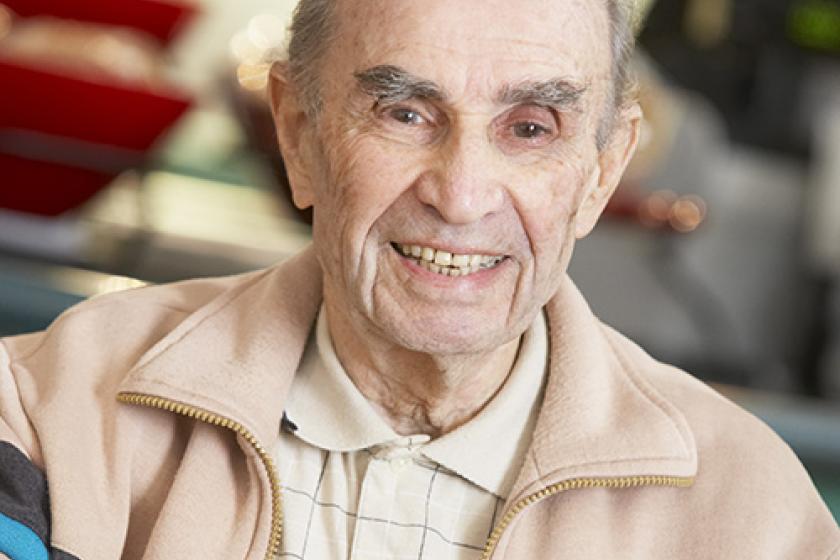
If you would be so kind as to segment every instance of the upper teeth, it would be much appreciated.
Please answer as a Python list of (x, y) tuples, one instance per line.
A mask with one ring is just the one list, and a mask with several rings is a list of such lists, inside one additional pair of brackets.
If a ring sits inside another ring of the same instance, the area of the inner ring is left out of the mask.
[(499, 264), (505, 257), (498, 256), (475, 254), (455, 254), (445, 251), (421, 246), (395, 243), (396, 248), (406, 256), (417, 259), (419, 264), (430, 271), (451, 276), (465, 275), (477, 272), (484, 268), (491, 268)]

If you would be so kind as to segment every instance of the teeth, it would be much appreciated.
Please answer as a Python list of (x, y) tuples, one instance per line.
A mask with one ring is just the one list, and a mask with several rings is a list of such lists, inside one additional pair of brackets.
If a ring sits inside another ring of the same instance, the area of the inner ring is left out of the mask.
[(457, 267), (461, 267), (468, 266), (470, 261), (470, 255), (454, 255), (452, 259), (452, 266)]
[(447, 276), (457, 277), (470, 275), (485, 269), (493, 268), (504, 260), (504, 256), (497, 256), (474, 254), (470, 255), (464, 254), (453, 254), (449, 252), (416, 245), (394, 244), (395, 248), (401, 253), (407, 257), (415, 258), (422, 267), (432, 272)]

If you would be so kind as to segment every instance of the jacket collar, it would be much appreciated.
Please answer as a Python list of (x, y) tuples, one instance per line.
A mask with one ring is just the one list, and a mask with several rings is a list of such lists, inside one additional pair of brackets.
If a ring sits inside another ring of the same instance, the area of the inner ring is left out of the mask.
[[(692, 434), (682, 414), (652, 388), (643, 375), (642, 368), (659, 366), (634, 345), (607, 328), (596, 319), (568, 277), (546, 308), (549, 332), (549, 377), (528, 456), (510, 495), (513, 499), (537, 486), (566, 478), (649, 475), (672, 476), (694, 476), (698, 463)], [(147, 394), (198, 407), (239, 422), (265, 444), (276, 439), (286, 397), (321, 302), (321, 270), (311, 247), (263, 273), (246, 277), (234, 287), (188, 317), (144, 355), (122, 383), (119, 391)]]
[(697, 470), (697, 455), (693, 435), (682, 413), (655, 390), (646, 377), (646, 371), (664, 367), (631, 342), (600, 322), (593, 314), (581, 294), (567, 275), (555, 296), (545, 307), (549, 328), (549, 374), (545, 396), (528, 456), (511, 495), (512, 500), (559, 481), (579, 477), (607, 477), (656, 476), (693, 477)]
[(322, 292), (320, 270), (313, 249), (309, 247), (281, 264), (237, 282), (235, 286), (193, 313), (149, 350), (126, 377), (118, 391), (152, 395), (203, 409), (240, 423), (258, 438), (264, 445), (274, 441), (277, 435), (289, 386), (299, 363), (319, 306)]

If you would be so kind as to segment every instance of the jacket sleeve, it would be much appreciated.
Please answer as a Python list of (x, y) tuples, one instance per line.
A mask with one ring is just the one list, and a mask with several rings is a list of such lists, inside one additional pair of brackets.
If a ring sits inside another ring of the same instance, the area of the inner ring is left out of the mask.
[(0, 339), (0, 559), (17, 560), (46, 560), (60, 557), (61, 552), (50, 550), (49, 541), (50, 509), (47, 481), (42, 471), (36, 464), (41, 455), (37, 445), (37, 436), (29, 422), (19, 393), (10, 358), (5, 346)]

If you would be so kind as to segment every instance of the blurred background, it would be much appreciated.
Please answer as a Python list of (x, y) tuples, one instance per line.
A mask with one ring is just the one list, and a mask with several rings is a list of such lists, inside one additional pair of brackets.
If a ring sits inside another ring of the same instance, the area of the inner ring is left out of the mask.
[[(648, 0), (638, 6), (640, 48), (635, 62), (646, 116), (641, 149), (600, 226), (579, 245), (570, 270), (597, 314), (662, 359), (692, 371), (771, 424), (799, 453), (836, 516), (840, 519), (840, 0)], [(293, 0), (0, 0), (0, 337), (44, 328), (68, 306), (96, 294), (199, 276), (231, 274), (268, 266), (308, 243), (310, 216), (293, 209), (264, 97), (268, 56), (283, 48)]]

